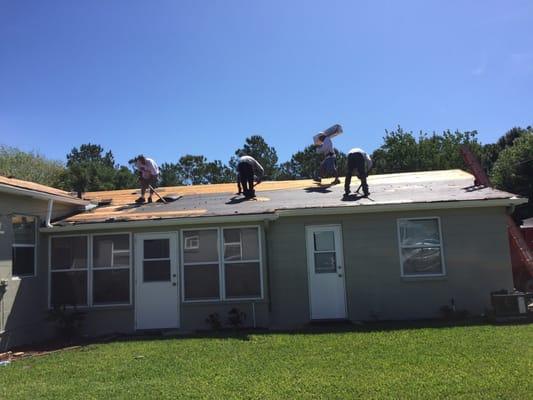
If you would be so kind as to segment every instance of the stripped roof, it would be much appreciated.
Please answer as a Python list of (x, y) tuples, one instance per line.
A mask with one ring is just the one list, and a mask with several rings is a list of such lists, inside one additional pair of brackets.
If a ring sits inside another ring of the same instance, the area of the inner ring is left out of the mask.
[[(56, 222), (56, 225), (71, 225), (110, 222), (121, 222), (147, 220), (178, 219), (196, 217), (231, 216), (257, 214), (269, 214), (291, 210), (334, 208), (340, 212), (351, 211), (361, 207), (370, 212), (379, 210), (376, 206), (388, 207), (400, 204), (431, 204), (439, 202), (459, 202), (487, 200), (509, 200), (509, 204), (521, 201), (512, 194), (491, 188), (473, 186), (473, 176), (461, 170), (448, 170), (377, 175), (369, 176), (369, 182), (371, 195), (368, 199), (355, 196), (343, 200), (344, 188), (342, 184), (333, 186), (319, 185), (310, 180), (263, 182), (256, 188), (257, 196), (256, 200), (244, 201), (243, 197), (234, 195), (236, 184), (222, 184), (158, 188), (161, 195), (177, 195), (183, 197), (176, 201), (168, 204), (157, 203), (138, 205), (133, 202), (139, 195), (139, 190), (123, 190), (86, 193), (85, 198), (95, 203), (104, 200), (112, 200), (109, 205), (96, 207), (92, 210), (77, 214)], [(353, 191), (360, 183), (355, 177), (351, 187)]]
[(44, 195), (42, 197), (49, 197), (61, 202), (61, 201), (69, 203), (80, 204), (87, 204), (87, 202), (74, 196), (67, 192), (62, 190), (36, 183), (3, 176), (0, 175), (0, 190), (3, 189), (7, 191), (11, 189), (15, 191), (23, 193)]

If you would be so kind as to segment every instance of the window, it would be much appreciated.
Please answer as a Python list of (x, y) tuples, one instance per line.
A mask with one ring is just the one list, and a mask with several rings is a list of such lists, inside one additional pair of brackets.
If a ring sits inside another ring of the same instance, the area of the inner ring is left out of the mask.
[(218, 300), (220, 296), (219, 269), (218, 238), (218, 229), (211, 229), (207, 230), (187, 231), (182, 232), (185, 244), (192, 239), (196, 240), (198, 246), (192, 249), (184, 247), (183, 255), (184, 283), (184, 298), (187, 300), (207, 300), (214, 299)]
[(335, 232), (330, 230), (328, 231), (319, 231), (313, 232), (314, 246), (313, 252), (314, 256), (315, 273), (336, 273), (337, 268), (336, 263)]
[(419, 218), (417, 219), (402, 219), (398, 220), (398, 230), (402, 276), (409, 277), (434, 276), (441, 276), (445, 274), (445, 270), (442, 251), (442, 243), (440, 231), (440, 222), (438, 218)]
[(61, 305), (76, 306), (84, 306), (88, 305), (88, 236), (68, 236), (66, 237), (55, 237), (51, 238), (50, 270), (51, 270), (50, 284), (50, 302), (51, 306)]
[(262, 294), (259, 231), (257, 227), (245, 228), (213, 229), (183, 231), (183, 284), (184, 300), (224, 300), (261, 298)]
[(35, 251), (36, 247), (36, 231), (37, 221), (36, 217), (30, 216), (15, 215), (11, 218), (13, 233), (12, 256), (12, 276), (22, 277), (35, 276), (36, 255)]
[(61, 305), (74, 306), (130, 304), (131, 292), (131, 242), (129, 234), (112, 234), (108, 235), (51, 237), (50, 242), (50, 306)]
[(199, 236), (193, 235), (185, 238), (185, 246), (184, 244), (185, 250), (194, 250), (199, 249)]
[(235, 229), (223, 229), (224, 245), (224, 265), (225, 287), (225, 294), (227, 299), (250, 298), (257, 298), (261, 297), (260, 259), (258, 228), (245, 228)]
[(103, 235), (93, 236), (92, 245), (93, 256), (92, 261), (92, 305), (115, 304), (130, 304), (130, 271), (131, 267), (130, 250), (130, 234), (117, 234), (115, 235)]

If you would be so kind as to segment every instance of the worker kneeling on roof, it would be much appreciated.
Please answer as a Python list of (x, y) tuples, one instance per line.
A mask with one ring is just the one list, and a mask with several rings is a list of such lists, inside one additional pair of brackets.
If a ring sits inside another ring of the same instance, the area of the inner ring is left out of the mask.
[(338, 174), (335, 151), (331, 139), (324, 133), (317, 137), (321, 143), (316, 145), (317, 147), (317, 152), (324, 155), (324, 160), (321, 162), (318, 173), (318, 176), (314, 178), (314, 181), (321, 183), (321, 178), (328, 176), (335, 176), (335, 180), (330, 184), (335, 185), (339, 183)]
[(246, 198), (251, 198), (255, 197), (254, 182), (254, 173), (257, 178), (257, 184), (259, 184), (264, 174), (264, 169), (257, 160), (250, 156), (246, 155), (242, 155), (239, 159), (237, 167), (238, 192), (241, 193), (241, 185), (242, 187), (242, 192)]
[(159, 174), (159, 170), (158, 166), (154, 160), (146, 157), (143, 155), (139, 155), (136, 160), (136, 166), (138, 170), (139, 174), (139, 179), (141, 187), (141, 196), (134, 202), (139, 203), (144, 203), (146, 190), (149, 188), (150, 192), (148, 199), (148, 203), (152, 203), (152, 196), (154, 192), (154, 188), (157, 184)]
[(348, 152), (347, 159), (347, 171), (345, 181), (345, 196), (348, 196), (350, 193), (350, 185), (352, 176), (355, 172), (356, 176), (360, 179), (362, 188), (365, 196), (367, 196), (370, 194), (367, 182), (368, 173), (372, 167), (372, 161), (368, 154), (363, 150), (359, 148), (353, 148)]

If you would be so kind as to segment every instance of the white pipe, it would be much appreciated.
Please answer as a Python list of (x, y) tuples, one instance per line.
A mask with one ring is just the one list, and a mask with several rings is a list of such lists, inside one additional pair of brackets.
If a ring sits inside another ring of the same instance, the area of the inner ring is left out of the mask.
[(48, 202), (48, 208), (46, 218), (45, 226), (48, 228), (52, 228), (51, 221), (52, 212), (53, 208), (53, 199), (49, 199)]

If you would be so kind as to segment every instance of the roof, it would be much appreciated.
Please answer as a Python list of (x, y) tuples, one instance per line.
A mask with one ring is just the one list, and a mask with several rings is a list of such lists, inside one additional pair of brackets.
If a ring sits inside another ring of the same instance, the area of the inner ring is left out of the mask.
[[(332, 186), (319, 185), (310, 180), (263, 182), (256, 188), (257, 196), (256, 200), (244, 201), (243, 196), (235, 196), (236, 184), (222, 184), (169, 187), (156, 189), (163, 195), (172, 195), (183, 196), (177, 201), (165, 204), (157, 203), (138, 205), (133, 202), (139, 195), (139, 190), (123, 190), (86, 193), (85, 198), (95, 202), (111, 199), (111, 204), (97, 207), (93, 209), (56, 222), (56, 226), (81, 225), (100, 223), (110, 224), (120, 222), (187, 219), (194, 218), (201, 221), (203, 217), (232, 217), (250, 215), (288, 214), (307, 211), (313, 214), (327, 210), (331, 213), (389, 211), (400, 205), (409, 205), (413, 210), (423, 207), (436, 208), (436, 203), (454, 203), (456, 207), (510, 205), (525, 202), (512, 194), (491, 188), (473, 186), (473, 176), (461, 170), (448, 170), (378, 175), (371, 175), (368, 180), (371, 194), (367, 199), (355, 196), (343, 200), (344, 184)], [(355, 177), (352, 183), (352, 190), (356, 189), (360, 181)]]
[(0, 175), (0, 191), (32, 196), (33, 197), (37, 197), (45, 199), (52, 199), (56, 201), (61, 202), (82, 205), (88, 204), (88, 202), (78, 198), (65, 191), (36, 183), (3, 176)]

